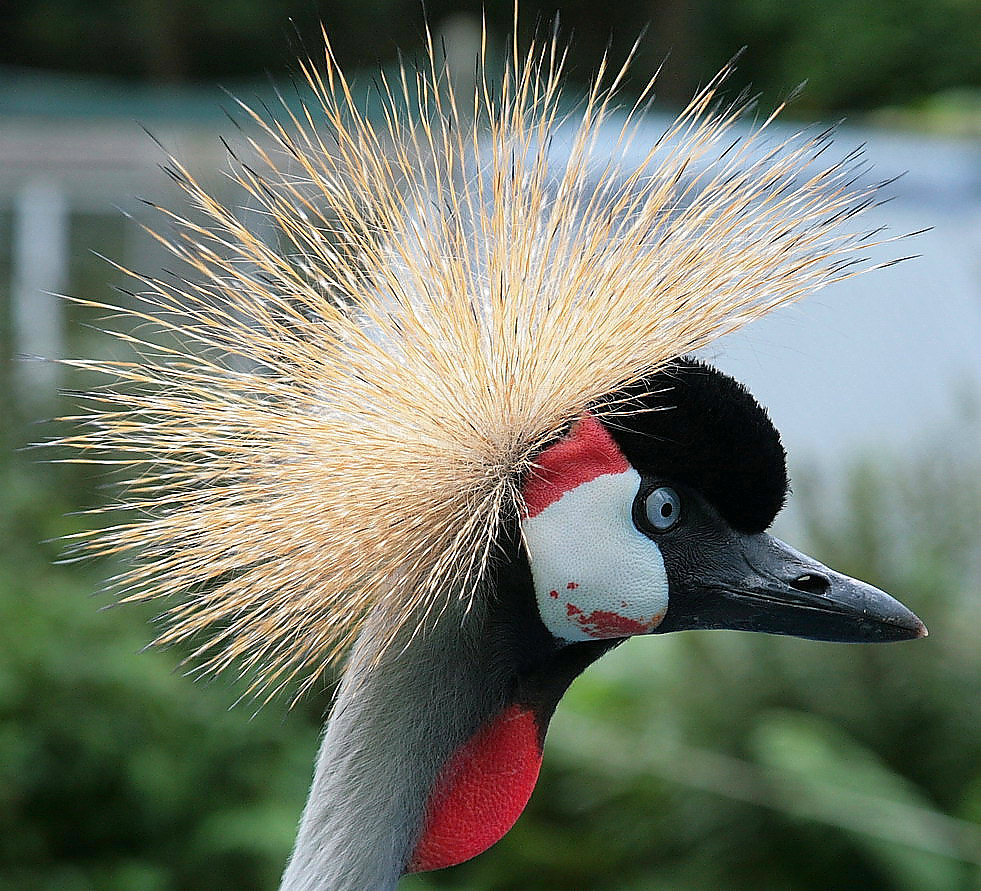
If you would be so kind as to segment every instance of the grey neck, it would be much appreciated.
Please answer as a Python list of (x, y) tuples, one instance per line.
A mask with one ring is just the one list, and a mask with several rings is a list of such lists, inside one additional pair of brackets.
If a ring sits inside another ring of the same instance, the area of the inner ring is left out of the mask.
[(372, 668), (379, 649), (382, 621), (372, 621), (354, 648), (326, 728), (295, 846), (282, 880), (281, 891), (384, 891), (395, 887), (420, 833), (427, 799), (444, 761), (491, 715), (502, 707), (508, 680), (493, 678), (483, 632), (484, 617), (450, 606), (430, 632), (390, 645)]

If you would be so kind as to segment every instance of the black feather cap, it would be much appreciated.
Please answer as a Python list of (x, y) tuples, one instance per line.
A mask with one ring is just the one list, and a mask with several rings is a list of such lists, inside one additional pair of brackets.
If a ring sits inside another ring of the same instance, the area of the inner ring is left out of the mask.
[(713, 505), (733, 528), (743, 533), (757, 533), (767, 529), (785, 502), (789, 486), (785, 453), (780, 437), (766, 411), (741, 383), (709, 365), (689, 357), (683, 357), (613, 397), (629, 411), (606, 425), (630, 463), (644, 476), (680, 483), (695, 489)]

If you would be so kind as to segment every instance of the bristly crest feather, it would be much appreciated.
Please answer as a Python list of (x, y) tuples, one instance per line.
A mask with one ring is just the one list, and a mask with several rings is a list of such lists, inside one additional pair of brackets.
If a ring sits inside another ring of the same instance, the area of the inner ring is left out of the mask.
[[(174, 158), (169, 171), (196, 210), (183, 215), (165, 210), (173, 233), (155, 237), (194, 274), (171, 279), (128, 273), (140, 284), (132, 302), (115, 308), (131, 324), (115, 334), (139, 352), (135, 361), (74, 361), (111, 377), (113, 384), (88, 395), (98, 407), (78, 419), (80, 431), (59, 441), (81, 461), (120, 463), (129, 468), (121, 504), (135, 519), (82, 537), (81, 551), (136, 557), (116, 580), (123, 600), (171, 599), (158, 643), (193, 640), (195, 665), (208, 672), (234, 665), (267, 695), (300, 678), (304, 690), (351, 645), (369, 610), (385, 610), (393, 629), (437, 615), (455, 597), (469, 604), (481, 595), (500, 523), (520, 510), (520, 481), (541, 448), (584, 410), (628, 383), (815, 288), (857, 272), (870, 236), (841, 226), (874, 200), (873, 187), (854, 188), (856, 156), (826, 167), (816, 162), (829, 134), (769, 144), (766, 120), (746, 136), (733, 133), (747, 103), (721, 104), (717, 95), (728, 68), (702, 89), (642, 160), (626, 167), (625, 157), (654, 84), (627, 113), (617, 112), (614, 96), (625, 71), (601, 71), (576, 112), (566, 112), (560, 93), (564, 56), (554, 38), (519, 55), (516, 42), (504, 76), (494, 85), (485, 72), (486, 39), (473, 96), (457, 97), (430, 40), (427, 64), (379, 81), (383, 113), (369, 119), (327, 46), (324, 63), (300, 66), (316, 98), (297, 113), (284, 104), (279, 118), (238, 103), (259, 134), (245, 139), (256, 163), (231, 158), (230, 173), (276, 235), (257, 236), (234, 207), (217, 202)], [(613, 159), (599, 147), (600, 133), (618, 133)], [(136, 334), (146, 322), (171, 340)]]

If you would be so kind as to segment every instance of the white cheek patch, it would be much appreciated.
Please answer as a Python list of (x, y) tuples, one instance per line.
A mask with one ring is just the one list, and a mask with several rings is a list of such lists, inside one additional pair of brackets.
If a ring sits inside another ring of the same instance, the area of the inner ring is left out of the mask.
[(640, 475), (629, 464), (623, 472), (601, 474), (564, 492), (539, 512), (522, 520), (522, 529), (529, 556), (540, 617), (553, 636), (570, 641), (620, 637), (653, 631), (663, 619), (668, 607), (668, 582), (661, 553), (655, 543), (636, 529), (632, 519), (632, 505), (641, 482)]

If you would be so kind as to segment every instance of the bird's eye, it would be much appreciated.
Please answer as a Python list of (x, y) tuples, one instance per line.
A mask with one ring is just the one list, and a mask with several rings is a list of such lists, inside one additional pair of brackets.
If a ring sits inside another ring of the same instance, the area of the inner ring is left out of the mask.
[(648, 523), (657, 531), (666, 531), (672, 528), (680, 519), (681, 509), (681, 500), (673, 488), (662, 486), (652, 490), (648, 495), (645, 502), (645, 510)]

